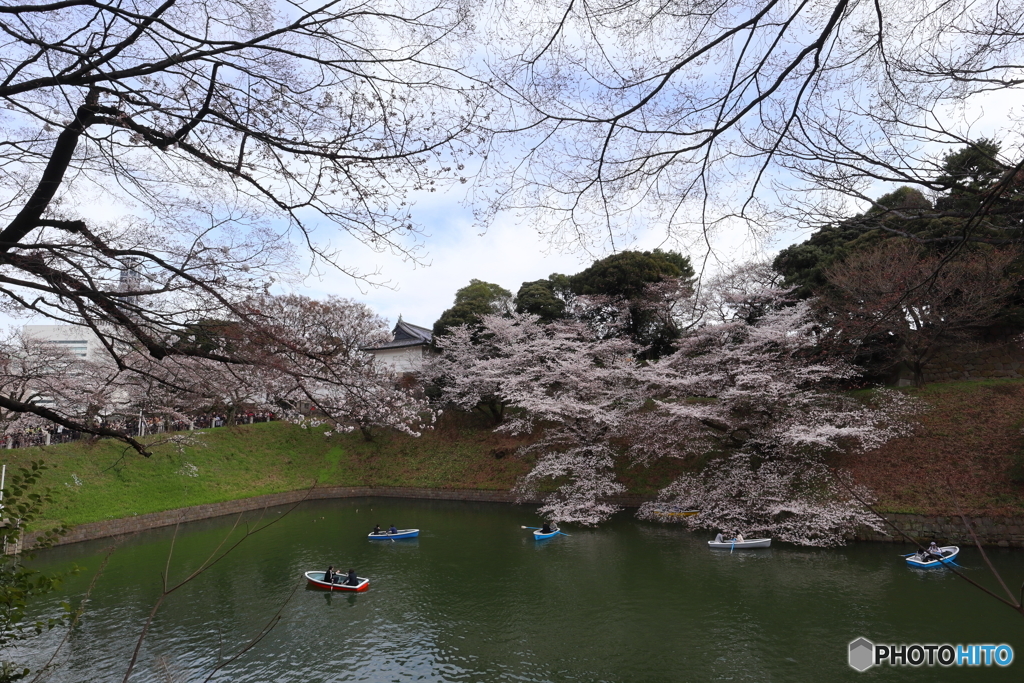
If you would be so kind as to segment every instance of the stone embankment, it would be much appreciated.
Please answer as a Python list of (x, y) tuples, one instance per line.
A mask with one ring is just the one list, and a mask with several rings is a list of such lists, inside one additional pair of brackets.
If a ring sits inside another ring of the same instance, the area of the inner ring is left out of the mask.
[[(911, 514), (887, 514), (886, 518), (907, 535), (925, 545), (934, 539), (941, 545), (973, 545), (974, 541), (960, 516), (930, 516)], [(968, 517), (978, 539), (983, 545), (990, 546), (1024, 548), (1024, 517)], [(904, 542), (906, 541), (889, 526), (885, 535), (864, 528), (857, 533), (857, 540), (863, 540), (890, 542)]]
[(923, 366), (925, 382), (939, 382), (1004, 378), (1013, 378), (1018, 379), (1024, 377), (1024, 347), (1017, 343), (987, 346), (980, 349), (966, 349), (951, 347), (943, 349)]

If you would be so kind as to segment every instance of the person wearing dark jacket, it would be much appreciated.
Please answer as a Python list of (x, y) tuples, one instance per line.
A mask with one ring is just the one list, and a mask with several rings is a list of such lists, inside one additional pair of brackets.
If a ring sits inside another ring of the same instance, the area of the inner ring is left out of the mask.
[(379, 524), (375, 525), (375, 526), (373, 530), (373, 534), (376, 535), (380, 535), (382, 532), (381, 528)]
[(329, 566), (325, 572), (324, 575), (323, 581), (329, 583), (333, 582), (334, 575), (333, 566)]
[(351, 586), (355, 586), (359, 584), (359, 580), (354, 569), (349, 569), (345, 584)]

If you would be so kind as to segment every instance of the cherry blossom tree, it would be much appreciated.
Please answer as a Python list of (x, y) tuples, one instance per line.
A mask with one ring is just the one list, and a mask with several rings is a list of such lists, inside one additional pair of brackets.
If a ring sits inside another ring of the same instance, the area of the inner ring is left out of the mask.
[(441, 390), (440, 401), (467, 411), (486, 405), (516, 408), (496, 429), (513, 434), (539, 433), (540, 439), (523, 449), (522, 455), (538, 457), (534, 467), (517, 486), (518, 494), (529, 497), (548, 480), (560, 483), (557, 491), (548, 497), (540, 511), (556, 520), (595, 524), (619, 509), (605, 499), (625, 490), (615, 479), (615, 466), (621, 452), (611, 443), (631, 414), (642, 408), (646, 399), (638, 382), (630, 379), (636, 370), (636, 344), (626, 337), (606, 337), (592, 325), (578, 320), (563, 320), (544, 326), (534, 314), (515, 314), (511, 316), (485, 316), (479, 327), (460, 326), (437, 342), (442, 353), (427, 374)]
[(396, 373), (361, 349), (386, 341), (389, 333), (384, 321), (367, 307), (351, 300), (333, 297), (320, 301), (297, 295), (258, 297), (244, 304), (245, 319), (206, 325), (203, 331), (183, 338), (180, 343), (203, 347), (209, 353), (232, 357), (236, 362), (226, 363), (209, 358), (175, 354), (158, 360), (143, 353), (131, 358), (127, 368), (115, 372), (119, 404), (113, 408), (122, 414), (145, 414), (185, 420), (196, 413), (224, 409), (229, 425), (237, 409), (273, 412), (306, 427), (328, 425), (328, 432), (359, 429), (368, 440), (378, 428), (395, 429), (417, 436), (421, 425), (433, 423), (433, 414), (423, 400), (403, 386)]
[(805, 545), (836, 545), (859, 524), (874, 526), (878, 523), (830, 470), (824, 458), (830, 453), (874, 449), (894, 437), (907, 434), (909, 427), (903, 418), (914, 411), (914, 403), (899, 391), (875, 390), (868, 404), (836, 390), (838, 382), (857, 376), (857, 369), (838, 359), (817, 355), (815, 325), (809, 303), (804, 302), (765, 313), (753, 325), (740, 318), (731, 323), (704, 327), (692, 334), (673, 357), (651, 371), (654, 381), (649, 385), (655, 407), (631, 422), (631, 457), (639, 463), (670, 453), (693, 460), (719, 453), (700, 473), (683, 475), (640, 511), (641, 516), (658, 520), (666, 510), (697, 509), (701, 514), (680, 520), (694, 527), (763, 534)]
[[(835, 391), (836, 384), (857, 375), (856, 369), (840, 360), (816, 356), (815, 326), (808, 302), (786, 305), (780, 302), (751, 319), (740, 314), (728, 322), (699, 326), (684, 335), (676, 352), (657, 361), (638, 363), (635, 344), (620, 338), (606, 339), (578, 321), (541, 325), (535, 316), (485, 317), (474, 345), (466, 330), (453, 332), (439, 365), (448, 380), (445, 397), (467, 409), (485, 392), (515, 409), (498, 429), (514, 433), (540, 432), (538, 440), (523, 450), (539, 459), (517, 489), (526, 496), (550, 482), (557, 486), (540, 510), (557, 520), (596, 524), (618, 509), (610, 498), (625, 490), (615, 477), (619, 466), (644, 466), (660, 458), (678, 458), (694, 465), (710, 458), (702, 474), (684, 476), (641, 514), (723, 498), (699, 515), (701, 525), (727, 527), (745, 519), (745, 531), (759, 530), (803, 544), (833, 544), (867, 516), (830, 481), (824, 455), (841, 450), (874, 448), (907, 429), (901, 417), (912, 408), (901, 393), (878, 391), (869, 404)], [(751, 480), (742, 491), (729, 484), (745, 477)], [(752, 291), (747, 299), (763, 301), (770, 295)]]
[(510, 345), (508, 340), (496, 337), (490, 332), (490, 328), (499, 325), (493, 316), (486, 316), (488, 334), (477, 335), (477, 326), (461, 325), (449, 329), (446, 335), (434, 338), (441, 355), (433, 359), (424, 370), (424, 379), (439, 391), (438, 401), (442, 404), (466, 411), (477, 411), (483, 415), (494, 425), (499, 425), (503, 422), (507, 403), (503, 390), (505, 378), (502, 374), (502, 366), (510, 362), (517, 349)]
[[(61, 391), (66, 384), (69, 374), (77, 359), (64, 348), (56, 344), (42, 342), (18, 333), (12, 333), (0, 342), (0, 392), (15, 401), (23, 403), (51, 402), (56, 391)], [(29, 416), (20, 411), (0, 410), (0, 418), (6, 431), (20, 428), (19, 422), (25, 425), (32, 420), (34, 426), (46, 421), (37, 416)]]
[(424, 399), (403, 384), (399, 375), (363, 349), (391, 340), (385, 321), (364, 305), (348, 299), (333, 297), (320, 301), (297, 295), (263, 297), (250, 303), (247, 318), (257, 324), (243, 330), (250, 335), (243, 343), (249, 365), (259, 368), (264, 382), (262, 392), (280, 405), (288, 407), (294, 416), (304, 404), (314, 409), (311, 424), (328, 424), (331, 430), (344, 431), (359, 429), (366, 439), (372, 439), (374, 429), (394, 429), (418, 437), (423, 427), (433, 424), (436, 416)]
[(0, 393), (12, 404), (30, 404), (36, 408), (32, 413), (16, 409), (0, 409), (0, 416), (5, 434), (17, 434), (29, 429), (48, 428), (57, 424), (74, 430), (78, 424), (88, 424), (98, 433), (115, 437), (119, 432), (97, 425), (97, 421), (110, 405), (112, 398), (117, 391), (110, 368), (100, 363), (79, 358), (62, 345), (38, 339), (20, 332), (12, 332), (0, 342)]
[[(656, 501), (645, 503), (638, 512), (639, 517), (656, 521), (677, 520), (693, 529), (722, 530), (729, 537), (741, 532), (750, 538), (756, 535), (807, 546), (827, 546), (843, 545), (852, 530), (862, 525), (882, 532), (884, 523), (860, 502), (871, 499), (870, 493), (862, 487), (858, 489), (861, 501), (850, 494), (849, 484), (840, 481), (837, 474), (817, 458), (789, 458), (758, 461), (752, 454), (741, 452), (717, 461), (700, 472), (682, 475), (660, 492)], [(697, 510), (700, 514), (685, 517), (665, 515), (670, 511)]]
[(321, 302), (300, 296), (266, 296), (246, 302), (246, 320), (207, 326), (207, 333), (177, 340), (179, 344), (202, 345), (204, 353), (234, 358), (230, 363), (188, 354), (175, 354), (158, 359), (142, 350), (120, 349), (116, 359), (100, 352), (94, 360), (77, 359), (59, 345), (14, 334), (0, 345), (0, 390), (12, 401), (38, 406), (35, 412), (16, 410), (2, 414), (9, 431), (58, 424), (74, 429), (78, 423), (89, 426), (88, 432), (125, 439), (148, 453), (149, 448), (138, 439), (150, 418), (188, 422), (194, 414), (225, 409), (229, 420), (238, 409), (273, 412), (308, 427), (328, 424), (328, 432), (359, 429), (368, 440), (377, 429), (394, 429), (416, 436), (437, 417), (418, 393), (404, 386), (398, 375), (362, 349), (388, 339), (386, 322), (362, 304), (334, 297)]
[[(113, 3), (74, 0), (47, 4), (15, 2), (0, 7), (0, 311), (89, 327), (119, 370), (144, 357), (192, 356), (235, 365), (246, 361), (225, 350), (178, 344), (182, 331), (203, 320), (245, 321), (247, 302), (296, 272), (296, 243), (313, 268), (338, 267), (354, 278), (375, 279), (339, 257), (337, 234), (371, 249), (418, 258), (418, 230), (410, 215), (411, 195), (466, 181), (464, 167), (477, 143), (482, 90), (465, 71), (467, 14), (462, 2), (386, 0), (372, 4), (331, 0), (277, 3), (270, 0), (132, 0)], [(45, 416), (41, 404), (0, 397), (2, 409)], [(79, 430), (95, 431), (95, 425), (62, 416)]]
[(871, 248), (855, 252), (826, 271), (826, 277), (831, 287), (822, 297), (822, 319), (829, 328), (829, 339), (836, 349), (887, 370), (902, 362), (912, 370), (915, 386), (924, 385), (924, 367), (942, 348), (954, 345), (966, 350), (983, 346), (983, 328), (998, 324), (1017, 285), (1014, 268), (1020, 253), (1015, 249), (961, 251), (949, 253), (925, 253), (913, 242), (890, 240)]

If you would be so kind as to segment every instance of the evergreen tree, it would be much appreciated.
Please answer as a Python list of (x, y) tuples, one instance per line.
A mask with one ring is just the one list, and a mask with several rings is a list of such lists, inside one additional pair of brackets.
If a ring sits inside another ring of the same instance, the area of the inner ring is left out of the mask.
[(573, 293), (589, 297), (591, 305), (580, 309), (579, 315), (598, 327), (605, 336), (625, 335), (641, 347), (640, 357), (647, 359), (659, 358), (672, 352), (680, 331), (675, 319), (674, 304), (689, 295), (694, 272), (688, 258), (677, 253), (656, 250), (649, 252), (624, 251), (597, 261), (585, 270), (569, 278), (569, 283)]
[[(883, 242), (893, 239), (911, 240), (921, 245), (925, 254), (947, 255), (952, 248), (973, 251), (990, 249), (985, 242), (997, 245), (1024, 240), (1024, 206), (1018, 197), (1020, 183), (1005, 183), (1008, 167), (998, 160), (999, 143), (984, 139), (944, 156), (941, 171), (932, 184), (943, 192), (932, 202), (919, 190), (905, 186), (878, 198), (868, 210), (839, 223), (821, 228), (803, 242), (782, 250), (773, 262), (774, 269), (784, 276), (786, 286), (795, 287), (797, 296), (804, 298), (829, 292), (830, 285), (824, 273), (832, 267), (855, 255), (874, 248)], [(1019, 293), (1009, 299), (998, 324), (1013, 328), (1024, 326), (1024, 293)], [(1010, 270), (1024, 274), (1024, 260), (1019, 259)]]
[(456, 292), (454, 304), (451, 308), (445, 310), (434, 324), (432, 333), (436, 337), (443, 337), (454, 327), (464, 324), (474, 326), (479, 324), (482, 317), (488, 314), (510, 314), (512, 310), (512, 295), (510, 291), (496, 284), (472, 279), (469, 284)]

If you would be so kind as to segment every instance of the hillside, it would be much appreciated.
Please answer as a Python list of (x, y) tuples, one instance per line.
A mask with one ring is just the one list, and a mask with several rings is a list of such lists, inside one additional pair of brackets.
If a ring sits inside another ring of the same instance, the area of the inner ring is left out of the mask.
[(933, 384), (920, 389), (906, 389), (925, 403), (925, 412), (915, 417), (917, 427), (912, 437), (897, 439), (879, 449), (859, 456), (841, 458), (838, 463), (852, 470), (856, 480), (876, 491), (880, 510), (937, 515), (955, 514), (958, 505), (967, 514), (1021, 514), (1024, 506), (1024, 380), (992, 380)]
[[(10, 466), (41, 458), (54, 467), (45, 477), (56, 498), (46, 517), (74, 524), (298, 489), (313, 485), (398, 486), (496, 490), (509, 490), (531, 465), (514, 451), (527, 440), (495, 434), (471, 416), (448, 413), (437, 429), (417, 438), (388, 433), (366, 443), (359, 434), (324, 436), (323, 431), (305, 429), (283, 422), (206, 430), (200, 436), (204, 445), (179, 451), (169, 444), (158, 447), (150, 459), (109, 440), (3, 452), (1, 459)], [(921, 399), (926, 409), (916, 417), (916, 433), (864, 455), (839, 457), (836, 464), (851, 469), (856, 480), (876, 491), (880, 510), (947, 515), (956, 512), (956, 501), (969, 514), (1020, 514), (1024, 504), (1024, 379), (937, 384), (907, 391)], [(666, 460), (648, 468), (622, 468), (620, 478), (632, 494), (651, 495), (672, 480), (682, 465)]]
[(419, 438), (385, 434), (368, 443), (358, 433), (325, 437), (323, 430), (306, 430), (285, 421), (199, 431), (203, 446), (185, 448), (182, 454), (172, 444), (156, 447), (148, 459), (112, 440), (3, 451), (0, 459), (11, 467), (41, 458), (53, 467), (44, 478), (56, 498), (46, 517), (74, 524), (304, 488), (314, 484), (356, 486), (405, 486), (474, 489), (509, 489), (529, 465), (514, 457), (503, 457), (517, 448), (518, 441), (481, 429), (464, 416), (461, 420), (448, 420)]

